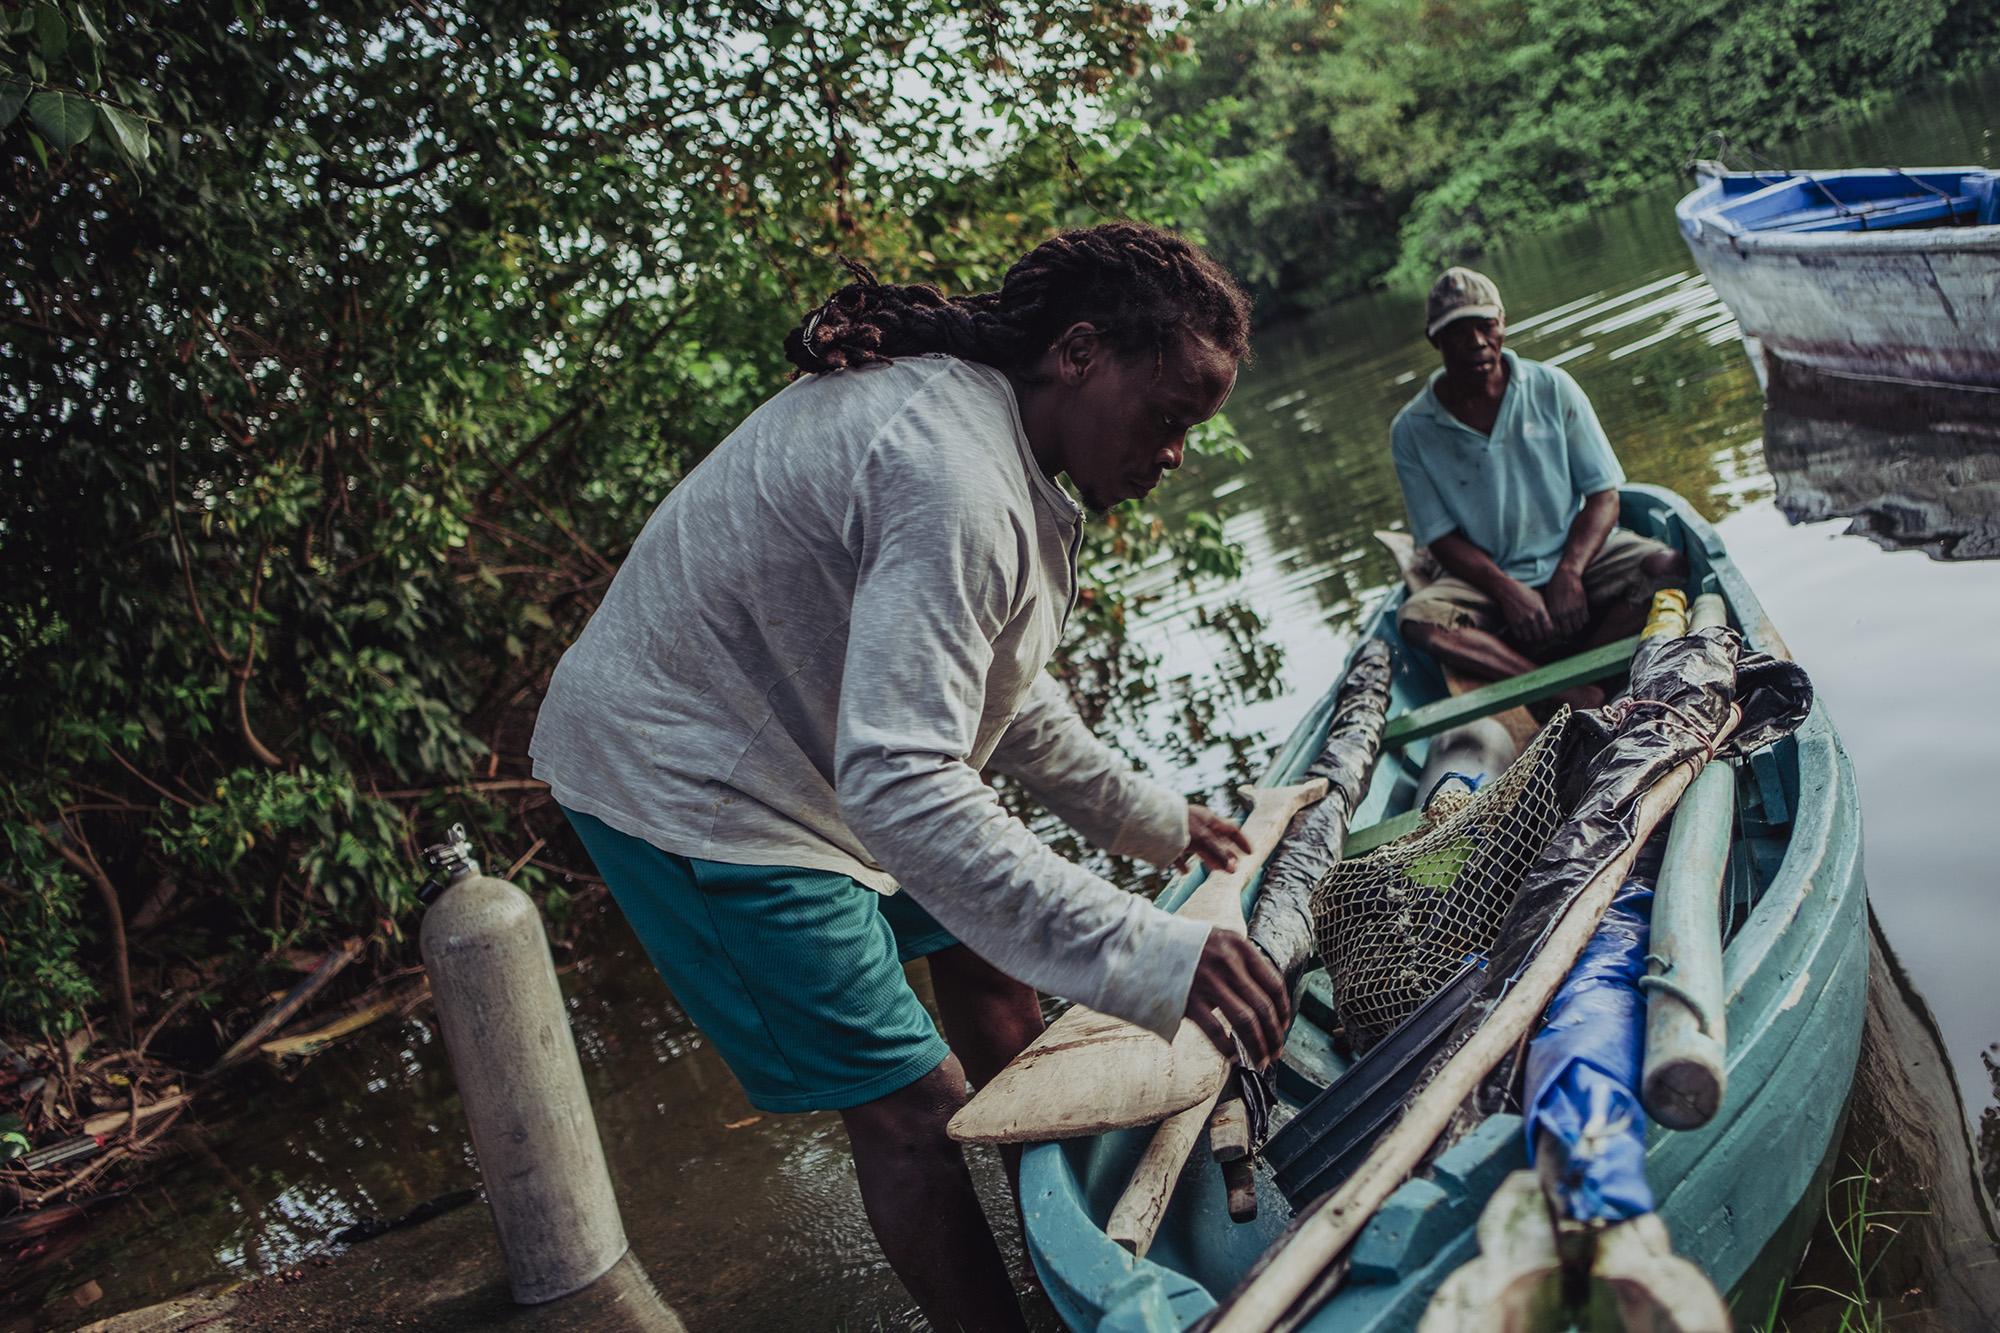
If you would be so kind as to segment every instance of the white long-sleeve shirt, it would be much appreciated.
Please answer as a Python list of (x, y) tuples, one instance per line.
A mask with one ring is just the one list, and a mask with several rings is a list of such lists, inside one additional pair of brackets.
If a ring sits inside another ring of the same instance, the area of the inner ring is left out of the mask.
[(1017, 980), (1172, 1036), (1209, 927), (1167, 914), (1054, 853), (1005, 810), (979, 773), (989, 767), (1010, 775), (1100, 847), (1164, 865), (1188, 843), (1186, 802), (1139, 775), (1087, 732), (1060, 686), (1043, 672), (1073, 606), (1082, 512), (1035, 464), (1008, 381), (994, 369), (942, 356), (799, 379), (759, 408), (678, 485), (649, 520), (588, 626), (558, 664), (531, 743), (535, 770), (563, 804), (678, 855), (743, 864), (786, 864), (837, 871), (883, 893), (903, 887), (962, 943)]

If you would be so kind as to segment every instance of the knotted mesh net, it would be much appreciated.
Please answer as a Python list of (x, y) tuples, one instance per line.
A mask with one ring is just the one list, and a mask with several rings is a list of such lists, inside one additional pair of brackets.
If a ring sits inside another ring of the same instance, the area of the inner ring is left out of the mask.
[(1444, 789), (1428, 804), (1420, 829), (1361, 858), (1337, 863), (1318, 883), (1313, 901), (1317, 945), (1332, 984), (1335, 1009), (1357, 1054), (1380, 1040), (1461, 970), (1469, 956), (1487, 954), (1525, 876), (1563, 819), (1557, 770), (1558, 748), (1570, 711), (1564, 707), (1500, 776), (1468, 794), (1462, 786)]

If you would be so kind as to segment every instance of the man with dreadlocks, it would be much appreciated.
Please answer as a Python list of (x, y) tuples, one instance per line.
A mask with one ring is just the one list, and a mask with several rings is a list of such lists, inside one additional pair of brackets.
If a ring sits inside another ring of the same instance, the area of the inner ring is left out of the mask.
[[(975, 1081), (989, 1079), (1042, 1028), (1034, 986), (1171, 1036), (1185, 1013), (1231, 1056), (1237, 1036), (1260, 1065), (1277, 1054), (1289, 1003), (1280, 975), (1243, 937), (1170, 915), (1056, 855), (1002, 807), (981, 771), (1007, 773), (1104, 849), (1166, 865), (1191, 855), (1225, 869), (1247, 845), (1235, 824), (1142, 778), (1089, 734), (1045, 668), (1075, 600), (1083, 513), (1054, 479), (1064, 474), (1093, 511), (1143, 496), (1181, 462), (1186, 432), (1221, 409), (1247, 350), (1247, 299), (1201, 250), (1159, 228), (1121, 222), (1055, 236), (1012, 266), (999, 292), (949, 299), (930, 286), (884, 286), (864, 269), (786, 338), (799, 378), (757, 410), (673, 490), (646, 525), (588, 627), (558, 665), (531, 745), (535, 761), (675, 995), (728, 1061), (754, 1103), (767, 1111), (839, 1110), (850, 1136), (867, 1212), (891, 1264), (938, 1329), (1019, 1328), (1010, 1282), (946, 1123)], [(898, 961), (926, 956), (948, 1046), (907, 984)]]

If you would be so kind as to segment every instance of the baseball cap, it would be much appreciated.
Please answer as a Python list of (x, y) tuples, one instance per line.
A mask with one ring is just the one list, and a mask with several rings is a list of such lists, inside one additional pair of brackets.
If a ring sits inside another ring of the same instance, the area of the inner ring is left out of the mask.
[(1464, 317), (1490, 318), (1504, 322), (1504, 309), (1497, 287), (1490, 278), (1472, 269), (1456, 266), (1446, 270), (1431, 287), (1426, 304), (1426, 335), (1433, 338), (1448, 323)]

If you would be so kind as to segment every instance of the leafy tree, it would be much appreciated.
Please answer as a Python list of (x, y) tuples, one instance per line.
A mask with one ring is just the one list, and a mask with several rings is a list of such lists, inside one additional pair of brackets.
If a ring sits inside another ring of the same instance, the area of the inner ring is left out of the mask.
[[(489, 860), (561, 896), (535, 855), (561, 828), (526, 772), (525, 743), (548, 669), (588, 616), (645, 516), (684, 471), (783, 380), (779, 335), (834, 284), (836, 251), (964, 289), (994, 285), (1006, 262), (1056, 227), (1128, 212), (1171, 223), (1201, 158), (1139, 124), (1078, 131), (1090, 91), (1153, 58), (1156, 16), (1138, 4), (702, 0), (668, 5), (506, 0), (65, 3), (0, 10), (0, 393), (5, 403), (0, 667), (10, 682), (0, 802), (0, 1025), (63, 1028), (100, 980), (109, 980), (126, 1024), (175, 950), (266, 947), (357, 924), (393, 941), (409, 908), (415, 847), (452, 818), (484, 831)], [(1136, 515), (1091, 554), (1100, 577), (1154, 556), (1165, 536)], [(126, 956), (125, 915), (170, 903), (182, 935)], [(1229, 558), (1212, 531), (1192, 529), (1191, 548), (1212, 568)], [(1118, 599), (1098, 592), (1090, 616), (1115, 628)]]
[[(1208, 129), (1219, 181), (1202, 210), (1223, 258), (1256, 281), (1265, 309), (1310, 307), (1375, 281), (1415, 282), (1514, 233), (1555, 225), (1612, 198), (1672, 180), (1711, 133), (1766, 144), (1852, 107), (1992, 57), (2000, 48), (2000, 11), (1981, 0), (1925, 0), (1886, 6), (1863, 0), (1704, 0), (1668, 7), (1628, 0), (1262, 0), (1198, 14), (1186, 25), (1197, 59), (1163, 67), (1131, 104), (1138, 116)], [(1187, 119), (1196, 107), (1209, 110), (1206, 123)]]

